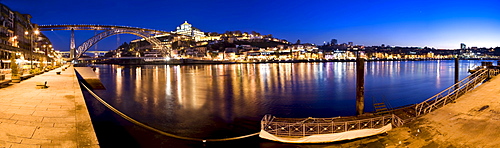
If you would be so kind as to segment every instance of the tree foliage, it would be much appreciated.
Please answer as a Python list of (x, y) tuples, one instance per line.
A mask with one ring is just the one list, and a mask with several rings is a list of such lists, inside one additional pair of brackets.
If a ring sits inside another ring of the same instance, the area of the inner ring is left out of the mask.
[(500, 56), (500, 47), (496, 47), (495, 49), (494, 47), (494, 55), (496, 56)]
[(15, 75), (19, 73), (18, 66), (16, 63), (16, 59), (14, 58), (16, 58), (16, 54), (14, 53), (12, 53), (10, 59), (11, 65), (10, 63), (11, 67), (11, 71), (12, 75)]

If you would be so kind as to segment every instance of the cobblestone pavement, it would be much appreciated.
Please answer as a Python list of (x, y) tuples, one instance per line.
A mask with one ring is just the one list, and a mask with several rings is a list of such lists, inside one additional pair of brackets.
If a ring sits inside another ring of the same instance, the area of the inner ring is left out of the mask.
[[(69, 67), (67, 70), (63, 71), (59, 68), (17, 83), (11, 83), (11, 86), (0, 88), (0, 148), (18, 148), (16, 147), (29, 148), (62, 147), (66, 148), (81, 147), (99, 147), (98, 143), (82, 93), (73, 67)], [(37, 88), (36, 84), (42, 84), (47, 82), (47, 87), (43, 89)], [(57, 71), (61, 71), (60, 75), (55, 74)]]

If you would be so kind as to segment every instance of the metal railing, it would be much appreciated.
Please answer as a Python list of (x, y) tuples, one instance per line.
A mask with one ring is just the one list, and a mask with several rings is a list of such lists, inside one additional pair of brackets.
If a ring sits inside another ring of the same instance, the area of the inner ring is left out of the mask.
[[(396, 127), (403, 125), (403, 120), (397, 116), (393, 114), (384, 116), (377, 117), (357, 120), (337, 122), (333, 121), (328, 123), (322, 122), (318, 123), (312, 122), (304, 123), (306, 122), (280, 122), (272, 121), (276, 118), (270, 115), (266, 115), (261, 121), (261, 129), (269, 133), (277, 136), (292, 137), (302, 137), (320, 134), (327, 134), (338, 133), (356, 130), (367, 129), (373, 129), (380, 128), (386, 125), (391, 124)], [(317, 119), (315, 118), (305, 118), (305, 120), (312, 119)]]
[(496, 69), (481, 69), (463, 79), (457, 83), (451, 86), (437, 94), (416, 105), (415, 108), (417, 117), (421, 115), (426, 114), (432, 111), (445, 105), (455, 101), (459, 97), (472, 90), (487, 79), (491, 78), (491, 76), (495, 76), (499, 74), (500, 70)]

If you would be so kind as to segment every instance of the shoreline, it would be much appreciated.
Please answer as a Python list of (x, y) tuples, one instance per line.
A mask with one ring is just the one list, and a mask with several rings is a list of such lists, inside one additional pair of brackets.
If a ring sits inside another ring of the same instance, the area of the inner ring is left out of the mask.
[[(112, 58), (110, 59), (103, 59), (103, 61), (89, 62), (83, 62), (89, 64), (89, 63), (96, 64), (106, 64), (129, 65), (182, 65), (205, 64), (251, 64), (274, 63), (315, 63), (322, 62), (320, 63), (329, 62), (355, 62), (355, 59), (350, 60), (348, 59), (312, 60), (265, 60), (255, 61), (257, 60), (251, 61), (221, 61), (207, 60), (185, 59), (174, 59), (166, 60), (163, 58), (154, 58), (158, 60), (151, 61), (151, 60), (146, 61), (145, 58)], [(446, 58), (444, 59), (374, 59), (366, 60), (366, 62), (391, 61), (427, 61), (450, 60), (454, 60), (454, 58)], [(500, 60), (500, 59), (496, 58), (465, 58), (459, 60)]]

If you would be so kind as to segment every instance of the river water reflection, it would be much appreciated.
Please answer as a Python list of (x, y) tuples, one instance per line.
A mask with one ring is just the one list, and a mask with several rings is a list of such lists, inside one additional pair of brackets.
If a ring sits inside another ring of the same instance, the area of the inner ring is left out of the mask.
[[(130, 66), (108, 65), (99, 65), (96, 71), (107, 90), (100, 90), (95, 92), (112, 105), (126, 114), (140, 121), (164, 131), (177, 134), (183, 136), (201, 138), (221, 138), (253, 133), (259, 131), (259, 121), (266, 113), (281, 117), (329, 117), (355, 115), (355, 62), (328, 62), (326, 63), (285, 63), (251, 64), (201, 65), (142, 65)], [(449, 60), (441, 61), (391, 61), (367, 62), (365, 76), (365, 111), (373, 111), (373, 102), (386, 101), (393, 107), (417, 103), (430, 97), (453, 84), (454, 78), (454, 61)], [(460, 66), (460, 79), (468, 76), (467, 69), (475, 65), (480, 65), (480, 61), (474, 61), (462, 60)]]

